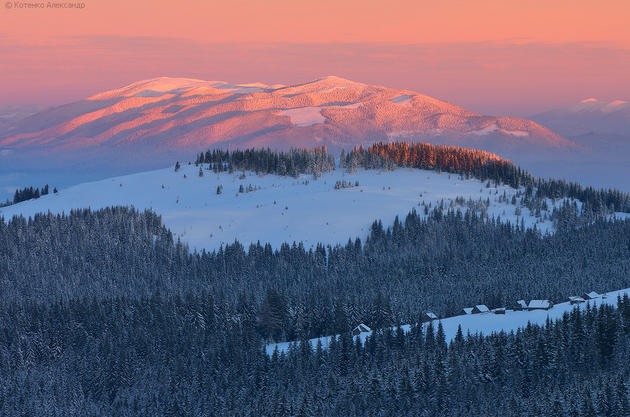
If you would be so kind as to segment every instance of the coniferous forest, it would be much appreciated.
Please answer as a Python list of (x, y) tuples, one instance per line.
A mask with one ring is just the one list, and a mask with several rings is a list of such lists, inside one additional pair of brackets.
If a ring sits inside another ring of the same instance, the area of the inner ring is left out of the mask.
[(288, 152), (273, 151), (269, 149), (252, 149), (228, 151), (217, 149), (207, 151), (198, 155), (195, 161), (197, 165), (207, 163), (214, 172), (250, 171), (262, 174), (271, 174), (296, 176), (300, 174), (311, 174), (316, 175), (336, 169), (334, 155), (329, 154), (325, 146), (311, 150), (293, 149)]
[[(194, 252), (174, 238), (156, 213), (117, 206), (99, 211), (77, 210), (65, 215), (40, 214), (32, 218), (0, 219), (0, 416), (125, 416), (630, 416), (630, 299), (619, 299), (619, 306), (575, 311), (561, 320), (508, 333), (483, 336), (461, 334), (447, 341), (438, 320), (426, 328), (416, 325), (426, 310), (443, 317), (459, 314), (462, 308), (479, 303), (501, 308), (519, 299), (549, 299), (556, 302), (592, 290), (600, 292), (630, 287), (630, 221), (613, 220), (606, 214), (627, 208), (628, 195), (615, 191), (601, 191), (553, 180), (539, 180), (494, 155), (457, 148), (394, 144), (355, 149), (340, 159), (344, 169), (389, 169), (400, 166), (434, 169), (525, 188), (524, 198), (531, 203), (544, 197), (572, 197), (583, 204), (566, 201), (554, 210), (555, 233), (547, 234), (479, 215), (475, 210), (461, 211), (439, 206), (421, 215), (413, 211), (388, 227), (375, 220), (366, 239), (351, 237), (345, 245), (305, 248), (299, 241), (274, 248), (263, 242), (244, 248), (238, 241), (213, 252)], [(321, 173), (334, 168), (332, 157), (322, 150), (281, 153), (269, 151), (206, 152), (196, 160), (212, 169), (293, 175)], [(270, 342), (297, 341), (333, 334), (341, 335), (326, 349), (303, 342), (282, 353), (266, 354), (265, 345)], [(361, 322), (376, 330), (363, 344), (353, 339), (349, 330)], [(409, 334), (393, 326), (412, 323)]]
[[(4, 203), (0, 203), (0, 207), (8, 206), (14, 204), (32, 199), (36, 199), (42, 196), (49, 194), (49, 187), (47, 183), (42, 189), (32, 187), (24, 187), (26, 188), (16, 190), (14, 194), (13, 200), (8, 200)], [(53, 192), (56, 193), (58, 189), (54, 188)]]
[[(40, 215), (32, 219), (15, 218), (0, 224), (0, 379), (0, 408), (2, 415), (188, 415), (192, 416), (407, 415), (627, 415), (627, 388), (630, 303), (625, 299), (619, 311), (608, 308), (570, 316), (561, 322), (541, 328), (533, 326), (515, 334), (480, 337), (461, 335), (450, 345), (438, 325), (423, 334), (418, 326), (407, 335), (386, 329), (396, 323), (414, 323), (427, 308), (446, 316), (473, 302), (499, 306), (516, 299), (543, 297), (562, 301), (568, 294), (630, 287), (630, 221), (598, 220), (578, 228), (565, 228), (552, 235), (481, 219), (470, 213), (438, 211), (425, 220), (413, 212), (386, 230), (376, 221), (366, 242), (350, 241), (346, 246), (305, 249), (300, 245), (286, 245), (275, 250), (264, 244), (244, 249), (238, 242), (213, 253), (192, 253), (163, 227), (158, 215), (121, 208), (98, 211), (76, 211), (67, 216)], [(337, 333), (343, 336), (327, 350), (312, 350), (305, 345), (285, 355), (266, 356), (265, 341), (296, 340)], [(349, 331), (360, 320), (379, 330), (363, 346), (352, 342)]]

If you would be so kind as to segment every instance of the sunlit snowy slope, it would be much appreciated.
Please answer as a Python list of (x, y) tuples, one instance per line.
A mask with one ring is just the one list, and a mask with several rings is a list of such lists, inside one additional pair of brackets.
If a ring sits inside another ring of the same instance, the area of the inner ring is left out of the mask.
[[(7, 219), (15, 215), (31, 216), (39, 212), (67, 213), (74, 208), (99, 208), (117, 205), (133, 206), (139, 209), (151, 209), (161, 215), (165, 224), (175, 235), (195, 249), (215, 249), (236, 239), (246, 245), (255, 241), (270, 242), (275, 249), (283, 242), (303, 242), (307, 247), (320, 242), (327, 244), (345, 244), (349, 238), (365, 238), (373, 221), (382, 220), (384, 226), (392, 225), (395, 216), (405, 217), (414, 207), (420, 214), (424, 213), (423, 203), (433, 208), (443, 200), (446, 208), (452, 205), (465, 211), (469, 199), (476, 201), (479, 209), (486, 211), (489, 217), (494, 216), (513, 223), (522, 219), (529, 226), (535, 225), (544, 232), (551, 229), (551, 221), (545, 219), (545, 212), (538, 218), (531, 216), (528, 209), (511, 204), (512, 196), (518, 191), (506, 186), (493, 187), (474, 179), (462, 179), (458, 175), (413, 169), (399, 169), (392, 171), (361, 170), (351, 174), (339, 169), (315, 179), (310, 175), (296, 178), (271, 175), (261, 176), (248, 172), (243, 176), (241, 172), (216, 174), (204, 168), (202, 178), (196, 165), (183, 165), (177, 173), (171, 168), (86, 183), (60, 190), (59, 194), (53, 194), (0, 209), (0, 215)], [(354, 185), (349, 188), (334, 189), (336, 181), (345, 181)], [(457, 196), (465, 197), (466, 204), (453, 202)], [(224, 188), (222, 194), (216, 194), (219, 184)], [(479, 203), (480, 198), (485, 204), (489, 198), (489, 207)], [(549, 200), (549, 211), (553, 210), (553, 203)], [(241, 184), (246, 192), (239, 192)]]
[(9, 125), (0, 131), (0, 148), (17, 152), (42, 151), (55, 152), (61, 158), (77, 150), (115, 151), (120, 149), (153, 157), (181, 151), (192, 152), (218, 145), (223, 148), (271, 147), (278, 149), (327, 145), (331, 149), (350, 149), (359, 144), (368, 144), (396, 137), (403, 139), (432, 138), (465, 145), (488, 146), (492, 151), (517, 149), (521, 152), (535, 152), (555, 150), (562, 152), (579, 149), (576, 144), (529, 120), (512, 117), (488, 116), (475, 113), (453, 104), (415, 92), (365, 84), (334, 76), (288, 86), (271, 86), (258, 83), (237, 85), (225, 82), (163, 77), (140, 81), (117, 89), (100, 93), (80, 101), (49, 109)]

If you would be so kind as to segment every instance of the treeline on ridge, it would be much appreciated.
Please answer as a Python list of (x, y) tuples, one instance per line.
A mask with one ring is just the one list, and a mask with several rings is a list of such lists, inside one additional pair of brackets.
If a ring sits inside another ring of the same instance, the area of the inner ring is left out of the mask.
[[(630, 194), (610, 189), (598, 189), (563, 180), (537, 178), (508, 160), (486, 151), (452, 146), (405, 142), (385, 143), (380, 142), (366, 148), (359, 146), (347, 153), (341, 151), (339, 167), (351, 172), (359, 168), (392, 170), (397, 167), (406, 167), (455, 173), (466, 177), (508, 185), (517, 189), (523, 187), (528, 199), (535, 200), (570, 198), (584, 203), (582, 209), (590, 213), (605, 215), (615, 212), (630, 212)], [(335, 169), (335, 157), (327, 152), (326, 146), (310, 150), (294, 149), (286, 152), (267, 149), (227, 150), (215, 149), (200, 153), (196, 158), (196, 164), (208, 164), (214, 172), (249, 170), (257, 173), (295, 176), (302, 174), (318, 175)]]
[(211, 169), (215, 172), (229, 172), (246, 170), (264, 174), (287, 175), (296, 177), (301, 174), (309, 174), (318, 175), (335, 169), (335, 158), (328, 153), (325, 146), (311, 150), (299, 149), (292, 149), (287, 152), (274, 151), (270, 149), (224, 150), (209, 150), (198, 155), (195, 161), (196, 164), (209, 164)]
[(361, 146), (355, 148), (347, 154), (342, 153), (341, 160), (342, 167), (352, 171), (360, 167), (367, 169), (392, 169), (396, 167), (408, 167), (456, 173), (476, 178), (483, 181), (489, 180), (516, 188), (525, 187), (528, 194), (538, 199), (551, 198), (551, 199), (566, 198), (577, 199), (586, 205), (585, 209), (595, 213), (630, 212), (630, 194), (615, 190), (594, 189), (593, 187), (585, 187), (577, 183), (562, 180), (538, 178), (523, 170), (510, 161), (489, 152), (452, 146), (405, 142), (387, 143), (380, 142), (365, 148)]
[[(32, 187), (32, 186), (21, 189), (16, 190), (12, 201), (8, 200), (5, 204), (0, 204), (0, 207), (7, 206), (25, 201), (32, 199), (36, 199), (41, 196), (49, 194), (49, 187), (47, 183), (42, 189)], [(52, 193), (57, 193), (57, 189), (55, 187)]]

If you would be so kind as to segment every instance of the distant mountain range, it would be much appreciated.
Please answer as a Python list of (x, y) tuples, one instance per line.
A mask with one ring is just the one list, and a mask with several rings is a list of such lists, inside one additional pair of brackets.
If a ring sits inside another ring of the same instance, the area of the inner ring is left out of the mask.
[(630, 177), (630, 104), (625, 100), (603, 101), (591, 97), (569, 106), (544, 112), (530, 117), (534, 121), (560, 134), (581, 146), (583, 151), (567, 156), (557, 153), (553, 155), (553, 164), (527, 161), (524, 165), (541, 175), (563, 176), (587, 184), (602, 187), (616, 187), (630, 192), (630, 182), (626, 179)]
[(630, 136), (630, 103), (623, 100), (603, 101), (593, 98), (589, 98), (566, 108), (556, 109), (534, 115), (531, 119), (567, 137), (577, 137), (594, 134)]
[(541, 113), (530, 117), (535, 121), (561, 134), (575, 142), (580, 144), (596, 153), (606, 154), (609, 160), (620, 159), (630, 166), (630, 103), (623, 100), (603, 101), (593, 98), (588, 98), (574, 105)]
[(81, 101), (44, 110), (16, 122), (0, 131), (0, 148), (16, 151), (40, 150), (68, 153), (76, 151), (142, 150), (145, 155), (190, 153), (213, 146), (218, 147), (241, 148), (267, 146), (281, 149), (327, 145), (332, 151), (380, 141), (409, 140), (457, 144), (503, 152), (577, 148), (577, 144), (532, 121), (519, 118), (480, 115), (450, 103), (411, 91), (368, 85), (332, 76), (297, 85), (231, 84), (225, 82), (163, 77), (137, 82), (119, 89), (103, 92)]

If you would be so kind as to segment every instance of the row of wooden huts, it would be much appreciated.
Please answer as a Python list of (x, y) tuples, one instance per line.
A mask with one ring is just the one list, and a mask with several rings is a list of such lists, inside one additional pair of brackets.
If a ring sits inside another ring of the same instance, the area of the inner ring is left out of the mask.
[[(485, 305), (477, 305), (473, 307), (467, 307), (462, 310), (463, 314), (477, 314), (484, 313), (505, 314), (507, 309), (519, 311), (548, 310), (552, 308), (554, 304), (551, 300), (543, 299), (531, 300), (528, 302), (522, 299), (517, 301), (509, 307), (504, 307), (492, 309), (489, 308)], [(582, 296), (572, 296), (567, 299), (572, 304), (577, 304), (605, 296), (593, 291), (586, 293)]]
[[(464, 315), (489, 313), (496, 314), (505, 314), (507, 310), (522, 311), (547, 310), (551, 309), (554, 304), (552, 301), (543, 299), (526, 301), (522, 299), (517, 301), (509, 307), (503, 307), (491, 309), (484, 304), (476, 305), (473, 307), (467, 307), (462, 310)], [(567, 299), (572, 304), (579, 304), (590, 300), (607, 297), (594, 291), (592, 291), (581, 296), (572, 296)], [(364, 324), (360, 324), (352, 330), (353, 335), (370, 332), (370, 328)], [(426, 322), (440, 319), (438, 315), (429, 311), (424, 313), (422, 321)]]

